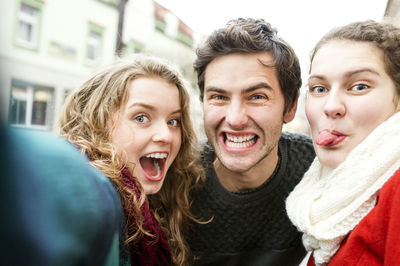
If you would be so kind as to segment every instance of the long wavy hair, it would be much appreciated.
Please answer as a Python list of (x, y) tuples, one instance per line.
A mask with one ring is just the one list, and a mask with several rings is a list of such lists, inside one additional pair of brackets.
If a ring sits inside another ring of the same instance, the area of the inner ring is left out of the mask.
[[(143, 228), (144, 219), (141, 211), (141, 207), (147, 199), (137, 178), (141, 197), (136, 197), (135, 193), (122, 185), (120, 170), (127, 164), (117, 152), (111, 141), (111, 134), (116, 121), (117, 114), (127, 101), (128, 97), (128, 85), (132, 80), (143, 77), (157, 77), (176, 85), (179, 91), (181, 113), (181, 147), (176, 158), (167, 173), (163, 186), (157, 194), (148, 197), (149, 205), (165, 234), (172, 251), (174, 265), (187, 265), (191, 259), (191, 254), (184, 236), (187, 232), (190, 219), (197, 221), (190, 212), (189, 191), (204, 182), (204, 173), (199, 161), (199, 151), (198, 142), (189, 115), (189, 97), (180, 74), (168, 65), (158, 59), (147, 56), (138, 56), (131, 59), (121, 59), (94, 75), (68, 97), (64, 106), (59, 120), (60, 134), (79, 147), (83, 153), (89, 157), (91, 164), (103, 172), (113, 183), (119, 191), (127, 216), (134, 219), (127, 219), (127, 228), (137, 228), (136, 233), (127, 236), (126, 244), (139, 239), (144, 234), (150, 235)], [(127, 194), (132, 196), (134, 202), (128, 202)]]

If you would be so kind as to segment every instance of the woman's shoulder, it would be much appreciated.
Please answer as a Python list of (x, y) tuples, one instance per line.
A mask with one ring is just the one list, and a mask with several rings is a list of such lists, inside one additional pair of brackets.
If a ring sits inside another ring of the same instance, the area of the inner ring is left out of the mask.
[(379, 194), (381, 196), (382, 194), (387, 195), (385, 194), (390, 194), (397, 195), (397, 197), (400, 197), (400, 168), (395, 171), (395, 172), (392, 176), (385, 184), (382, 188)]
[(392, 182), (396, 182), (398, 186), (400, 183), (400, 168), (398, 168), (395, 173), (392, 177), (391, 179), (396, 180), (394, 181)]

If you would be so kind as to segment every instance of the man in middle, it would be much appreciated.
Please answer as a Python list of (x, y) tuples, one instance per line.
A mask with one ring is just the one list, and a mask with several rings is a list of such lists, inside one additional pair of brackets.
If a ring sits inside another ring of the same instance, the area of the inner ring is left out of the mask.
[(190, 246), (195, 258), (195, 265), (298, 265), (306, 253), (301, 242), (301, 237), (286, 215), (285, 200), (289, 193), (300, 180), (315, 157), (311, 140), (307, 137), (298, 134), (282, 133), (283, 124), (292, 121), (296, 113), (301, 77), (298, 59), (291, 47), (277, 35), (277, 31), (263, 20), (249, 19), (238, 19), (229, 22), (224, 28), (214, 31), (197, 51), (197, 57), (194, 64), (197, 74), (204, 114), (204, 124), (208, 142), (204, 149), (204, 165), (206, 169), (207, 180), (205, 186), (192, 194), (194, 216), (209, 223), (201, 224), (193, 223), (189, 235)]

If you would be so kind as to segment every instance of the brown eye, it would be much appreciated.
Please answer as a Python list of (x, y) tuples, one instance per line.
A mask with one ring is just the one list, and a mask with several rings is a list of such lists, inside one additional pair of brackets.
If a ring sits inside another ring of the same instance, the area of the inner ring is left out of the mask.
[(219, 100), (224, 100), (227, 98), (225, 96), (221, 95), (216, 95), (212, 96), (212, 99)]
[(254, 95), (250, 98), (256, 100), (262, 100), (267, 98), (265, 96), (260, 94), (255, 94), (257, 95)]

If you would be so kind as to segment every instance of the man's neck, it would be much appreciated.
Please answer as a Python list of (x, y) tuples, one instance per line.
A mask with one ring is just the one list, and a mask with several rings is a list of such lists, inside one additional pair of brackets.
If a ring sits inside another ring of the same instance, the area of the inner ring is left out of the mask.
[(247, 171), (241, 172), (232, 171), (224, 166), (217, 157), (213, 164), (214, 164), (214, 168), (218, 178), (220, 182), (224, 188), (231, 192), (241, 192), (255, 189), (265, 183), (271, 176), (274, 172), (279, 160), (278, 151), (274, 149), (271, 153), (256, 165)]

